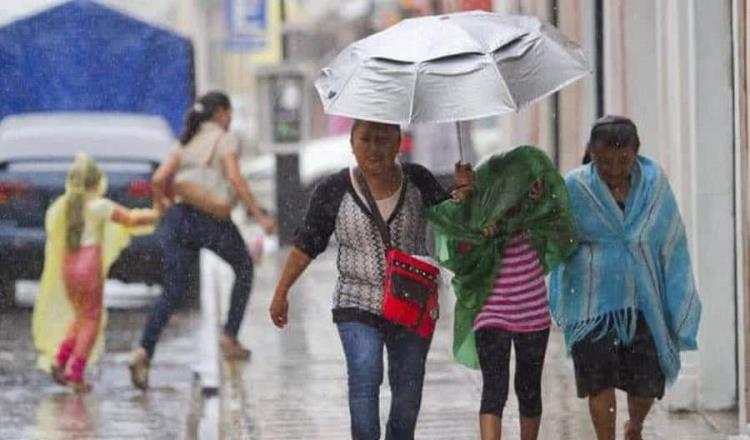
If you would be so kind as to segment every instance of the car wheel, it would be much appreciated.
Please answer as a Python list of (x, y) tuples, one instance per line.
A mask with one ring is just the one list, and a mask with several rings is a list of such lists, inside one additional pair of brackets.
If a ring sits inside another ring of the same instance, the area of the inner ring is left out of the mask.
[(0, 276), (0, 309), (7, 309), (11, 308), (15, 306), (15, 280), (4, 276)]

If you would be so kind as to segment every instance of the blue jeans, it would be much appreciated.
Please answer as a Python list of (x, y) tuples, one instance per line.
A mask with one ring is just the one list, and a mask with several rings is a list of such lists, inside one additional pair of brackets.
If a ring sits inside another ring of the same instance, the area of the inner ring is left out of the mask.
[(405, 329), (386, 324), (383, 329), (358, 322), (343, 322), (337, 324), (347, 363), (350, 417), (352, 438), (356, 440), (374, 440), (380, 438), (379, 403), (379, 389), (383, 379), (383, 347), (386, 346), (388, 357), (388, 374), (392, 395), (392, 401), (386, 429), (386, 440), (404, 440), (413, 439), (417, 418), (421, 403), (425, 364), (430, 342)]
[(161, 226), (165, 229), (165, 237), (163, 245), (164, 270), (163, 293), (157, 300), (148, 319), (141, 341), (141, 345), (151, 357), (159, 337), (175, 308), (180, 304), (187, 290), (189, 276), (195, 275), (188, 271), (191, 261), (202, 247), (214, 252), (231, 266), (235, 275), (235, 280), (231, 295), (230, 306), (224, 332), (232, 337), (237, 335), (244, 315), (253, 280), (253, 263), (242, 238), (235, 224), (230, 220), (216, 220), (184, 204), (178, 204), (169, 209)]

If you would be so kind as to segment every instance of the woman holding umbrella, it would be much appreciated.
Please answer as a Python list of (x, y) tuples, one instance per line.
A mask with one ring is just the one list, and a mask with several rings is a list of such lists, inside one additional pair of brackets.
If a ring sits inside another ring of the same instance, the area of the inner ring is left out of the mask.
[[(316, 86), (326, 113), (362, 120), (387, 122), (391, 124), (439, 123), (464, 121), (515, 111), (549, 95), (590, 73), (580, 48), (547, 23), (533, 17), (502, 15), (476, 11), (404, 20), (388, 29), (352, 43), (321, 71)], [(357, 317), (377, 315), (380, 309), (380, 291), (383, 284), (382, 265), (372, 264), (380, 259), (366, 256), (377, 249), (377, 231), (370, 222), (351, 172), (344, 171), (321, 185), (313, 197), (305, 224), (279, 283), (270, 316), (279, 327), (286, 323), (288, 289), (316, 255), (324, 249), (331, 234), (336, 233), (340, 248), (339, 267), (340, 275), (334, 307), (334, 318), (337, 322), (348, 361), (353, 435), (357, 438), (378, 438), (377, 390), (382, 372), (382, 346), (389, 348), (391, 385), (395, 395), (386, 438), (411, 438), (420, 401), (424, 358), (428, 344), (394, 332), (350, 323), (352, 307)], [(424, 221), (422, 210), (447, 198), (429, 173), (421, 167), (395, 165), (398, 126), (360, 122), (354, 126), (352, 142), (358, 164), (363, 171), (381, 210), (391, 217), (389, 225), (396, 230), (396, 244), (411, 253), (423, 253)], [(471, 183), (473, 176), (469, 169), (459, 168), (455, 173), (459, 186)], [(367, 146), (379, 137), (386, 153), (374, 154), (377, 148)], [(399, 190), (408, 203), (397, 202)], [(354, 344), (365, 337), (372, 342), (367, 344)], [(370, 346), (373, 354), (362, 354)], [(462, 143), (458, 129), (459, 149)]]
[(591, 416), (598, 440), (615, 439), (615, 387), (627, 392), (630, 419), (625, 426), (625, 440), (640, 440), (643, 423), (655, 398), (663, 398), (666, 384), (676, 380), (680, 367), (680, 350), (695, 350), (701, 305), (694, 283), (683, 222), (666, 176), (656, 162), (638, 154), (640, 143), (635, 124), (629, 119), (618, 116), (605, 116), (594, 123), (587, 148), (587, 157), (591, 162), (571, 172), (566, 177), (580, 248), (556, 270), (552, 277), (550, 303), (554, 318), (563, 330), (568, 348), (572, 354), (579, 398), (588, 397)]
[[(383, 347), (387, 350), (389, 368), (388, 373), (392, 396), (391, 409), (386, 428), (386, 439), (413, 439), (421, 401), (425, 362), (431, 340), (386, 319), (382, 315), (385, 256), (385, 248), (374, 219), (377, 214), (369, 209), (366, 191), (370, 192), (380, 214), (387, 222), (393, 244), (403, 251), (416, 255), (427, 255), (425, 209), (446, 199), (448, 195), (428, 170), (418, 165), (397, 162), (401, 133), (398, 125), (357, 120), (351, 132), (351, 144), (357, 164), (357, 168), (345, 169), (323, 181), (314, 191), (303, 223), (281, 274), (269, 311), (273, 324), (282, 329), (288, 323), (289, 291), (314, 258), (325, 250), (331, 236), (335, 234), (339, 249), (337, 283), (333, 301), (333, 321), (337, 326), (346, 359), (352, 437), (359, 440), (380, 439), (379, 391), (383, 378)], [(471, 172), (462, 168), (455, 177), (459, 184), (471, 180)]]

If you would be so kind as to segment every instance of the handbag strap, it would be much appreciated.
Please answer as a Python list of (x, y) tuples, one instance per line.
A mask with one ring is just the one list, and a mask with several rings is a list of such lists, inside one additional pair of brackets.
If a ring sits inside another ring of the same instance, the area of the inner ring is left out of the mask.
[(389, 229), (383, 217), (371, 192), (364, 176), (359, 168), (355, 168), (354, 173), (361, 190), (363, 194), (377, 226), (383, 242), (387, 250), (393, 248), (392, 244)]
[(202, 165), (205, 167), (210, 167), (211, 162), (212, 162), (218, 148), (218, 146), (225, 133), (222, 132), (216, 139), (213, 144), (210, 151), (209, 155), (207, 159)]

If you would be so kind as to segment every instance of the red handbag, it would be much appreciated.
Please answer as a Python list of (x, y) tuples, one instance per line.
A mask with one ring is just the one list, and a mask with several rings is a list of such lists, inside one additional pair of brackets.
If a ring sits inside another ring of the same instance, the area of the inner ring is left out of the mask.
[(437, 282), (440, 271), (438, 267), (416, 258), (392, 246), (389, 230), (359, 169), (355, 173), (362, 191), (366, 199), (386, 249), (386, 264), (385, 268), (382, 313), (383, 318), (398, 325), (408, 328), (421, 337), (428, 339), (432, 337), (439, 314), (438, 293), (438, 286)]

